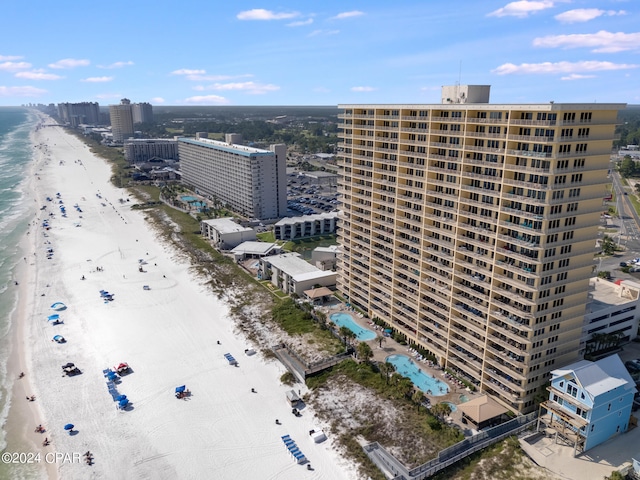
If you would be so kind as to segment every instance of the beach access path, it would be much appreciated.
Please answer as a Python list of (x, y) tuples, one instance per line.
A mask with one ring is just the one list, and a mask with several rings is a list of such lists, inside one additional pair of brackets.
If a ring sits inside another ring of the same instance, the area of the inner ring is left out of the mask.
[[(70, 454), (55, 465), (60, 478), (140, 478), (169, 479), (183, 478), (338, 479), (357, 479), (354, 464), (340, 456), (332, 439), (316, 445), (307, 433), (315, 424), (330, 432), (307, 407), (302, 409), (300, 418), (292, 415), (284, 393), (291, 389), (278, 381), (285, 371), (281, 364), (258, 355), (247, 356), (242, 352), (251, 345), (236, 333), (225, 304), (214, 296), (191, 270), (188, 258), (159, 239), (145, 219), (145, 212), (130, 209), (135, 200), (109, 182), (111, 173), (106, 161), (93, 155), (85, 144), (59, 127), (45, 127), (35, 134), (36, 142), (49, 145), (34, 173), (32, 195), (40, 207), (30, 231), (34, 250), (27, 259), (30, 269), (27, 304), (24, 322), (24, 363), (46, 432), (40, 435), (28, 429), (35, 443), (47, 437), (52, 443), (41, 451)], [(127, 361), (133, 371), (109, 389), (103, 370)], [(281, 435), (291, 435), (312, 466), (298, 465), (284, 446)], [(63, 323), (56, 325), (47, 320), (54, 302), (63, 302), (67, 308), (58, 312)], [(130, 400), (130, 408), (121, 411), (112, 397), (113, 389)], [(73, 362), (83, 373), (65, 377), (60, 366)], [(182, 384), (192, 392), (186, 399), (177, 399), (173, 391)], [(80, 456), (90, 450), (94, 464), (88, 467)], [(230, 352), (239, 363), (232, 367), (224, 356)], [(114, 295), (112, 302), (99, 296), (102, 289)], [(56, 334), (64, 336), (66, 343), (51, 341)], [(71, 432), (63, 428), (68, 423), (75, 425)], [(67, 217), (62, 217), (60, 205), (65, 207)]]

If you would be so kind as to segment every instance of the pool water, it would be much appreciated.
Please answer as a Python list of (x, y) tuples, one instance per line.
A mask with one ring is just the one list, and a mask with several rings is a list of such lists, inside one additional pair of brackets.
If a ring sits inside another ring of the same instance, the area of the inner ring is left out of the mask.
[(189, 203), (193, 206), (198, 207), (202, 207), (206, 206), (206, 203), (198, 200), (196, 197), (190, 196), (180, 196), (181, 200), (185, 202)]
[(397, 372), (411, 380), (417, 388), (430, 395), (437, 396), (441, 396), (448, 393), (449, 389), (447, 384), (427, 374), (408, 356), (395, 354), (387, 357), (386, 361), (395, 366)]
[(454, 403), (450, 402), (442, 402), (448, 405), (451, 409), (451, 411), (452, 413), (456, 411), (457, 409), (457, 407)]
[(344, 326), (356, 334), (356, 338), (360, 341), (367, 341), (375, 339), (377, 335), (374, 331), (361, 327), (354, 321), (351, 315), (344, 313), (335, 313), (330, 316), (331, 321), (340, 327)]
[(468, 396), (467, 396), (463, 394), (459, 396), (459, 399), (462, 404), (463, 403), (470, 401), (469, 400)]

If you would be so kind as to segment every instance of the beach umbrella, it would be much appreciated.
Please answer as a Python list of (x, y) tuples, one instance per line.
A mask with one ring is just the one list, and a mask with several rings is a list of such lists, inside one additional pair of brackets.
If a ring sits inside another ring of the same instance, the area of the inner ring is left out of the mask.
[(48, 318), (49, 321), (54, 321), (59, 319), (59, 314), (52, 314), (54, 315), (49, 315)]
[(117, 374), (114, 372), (109, 372), (107, 375), (108, 380), (114, 381), (117, 377)]
[(120, 401), (128, 399), (127, 398), (127, 396), (123, 394), (116, 396), (116, 401)]
[(125, 398), (119, 401), (119, 406), (122, 408), (126, 407), (128, 405), (129, 401), (129, 400)]
[(69, 423), (70, 424), (66, 424), (64, 427), (65, 430), (70, 431), (74, 428), (74, 425)]
[(65, 341), (64, 337), (60, 335), (55, 335), (53, 338), (54, 341), (58, 343), (61, 343)]
[(177, 387), (176, 386), (175, 392), (177, 393), (181, 393), (185, 391), (186, 387), (185, 385)]

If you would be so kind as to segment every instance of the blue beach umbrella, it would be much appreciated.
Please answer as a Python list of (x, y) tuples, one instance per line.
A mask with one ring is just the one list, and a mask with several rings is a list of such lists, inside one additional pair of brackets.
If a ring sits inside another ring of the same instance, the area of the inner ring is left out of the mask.
[(107, 375), (108, 380), (114, 381), (117, 377), (117, 374), (114, 372), (109, 372)]
[(69, 423), (70, 424), (66, 424), (64, 427), (65, 430), (70, 431), (74, 428), (74, 425)]
[(118, 401), (126, 400), (127, 398), (127, 396), (123, 394), (122, 394), (116, 397), (117, 402)]
[(125, 398), (119, 401), (119, 406), (122, 408), (126, 407), (128, 405), (129, 401), (129, 400)]
[(53, 315), (49, 315), (48, 318), (49, 321), (54, 321), (59, 319), (59, 314), (51, 314)]
[(186, 387), (185, 385), (177, 387), (176, 386), (175, 392), (177, 393), (181, 393), (185, 391)]
[(65, 341), (63, 336), (59, 335), (55, 335), (53, 338), (54, 341), (58, 343), (61, 343)]

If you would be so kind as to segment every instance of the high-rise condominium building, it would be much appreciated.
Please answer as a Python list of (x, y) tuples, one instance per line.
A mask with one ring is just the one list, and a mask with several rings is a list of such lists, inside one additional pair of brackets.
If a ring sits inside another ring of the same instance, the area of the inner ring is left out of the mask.
[(100, 123), (100, 117), (99, 104), (96, 102), (83, 102), (79, 103), (61, 103), (57, 105), (58, 115), (63, 122), (73, 127), (76, 127), (81, 124), (85, 124), (96, 125)]
[(343, 105), (340, 159), (343, 210), (338, 232), (340, 248), (338, 288), (350, 302), (405, 334), (408, 340), (434, 353), (441, 365), (473, 383), (516, 411), (525, 412), (533, 409), (535, 393), (545, 385), (550, 371), (577, 359), (581, 346), (581, 336), (599, 222), (618, 110), (625, 104), (571, 104), (497, 105), (465, 102), (467, 98), (488, 102), (487, 86), (443, 89), (443, 105)]
[(258, 149), (232, 143), (239, 141), (239, 135), (227, 135), (228, 143), (204, 138), (178, 138), (178, 148), (183, 182), (201, 193), (216, 199), (242, 215), (250, 218), (263, 219), (273, 219), (285, 216), (287, 207), (286, 146), (282, 144), (271, 145), (269, 150)]
[(114, 143), (122, 144), (124, 140), (134, 136), (132, 106), (129, 99), (121, 99), (121, 103), (117, 105), (110, 105), (109, 108), (113, 139)]
[(131, 105), (132, 109), (133, 123), (149, 123), (153, 122), (153, 108), (151, 104), (144, 102), (142, 103), (135, 103)]

